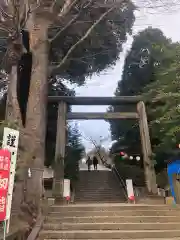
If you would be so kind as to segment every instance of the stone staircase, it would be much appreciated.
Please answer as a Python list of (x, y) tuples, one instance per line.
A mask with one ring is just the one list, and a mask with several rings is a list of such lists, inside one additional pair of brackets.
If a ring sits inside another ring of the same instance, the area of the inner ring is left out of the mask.
[(83, 203), (85, 202), (90, 203), (97, 202), (95, 203), (102, 202), (106, 203), (108, 202), (115, 203), (126, 202), (126, 194), (123, 188), (116, 178), (112, 172), (113, 171), (92, 171), (91, 172), (85, 171), (80, 171), (80, 174), (78, 183), (76, 189), (75, 199), (75, 203)]
[(165, 205), (116, 204), (115, 203), (107, 204), (99, 203), (93, 204), (89, 204), (85, 204), (67, 205), (63, 206), (57, 205), (52, 206), (50, 212), (46, 218), (42, 230), (39, 235), (39, 239), (43, 240), (64, 239), (62, 240), (75, 239), (94, 239), (98, 240), (107, 239), (119, 239), (123, 240), (127, 239), (142, 240), (180, 240), (180, 211), (179, 207), (173, 207)]

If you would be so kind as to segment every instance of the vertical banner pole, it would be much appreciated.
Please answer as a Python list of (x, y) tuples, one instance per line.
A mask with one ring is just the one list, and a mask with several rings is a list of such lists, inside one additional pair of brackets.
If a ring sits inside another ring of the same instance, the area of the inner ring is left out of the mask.
[(135, 203), (135, 197), (134, 192), (132, 179), (126, 179), (126, 184), (128, 199), (129, 201)]
[(7, 235), (9, 232), (10, 220), (10, 218), (9, 218), (5, 221), (7, 222), (5, 232), (6, 230)]
[(3, 240), (7, 239), (6, 238), (6, 219), (3, 224)]
[(11, 211), (12, 197), (14, 185), (14, 181), (16, 166), (17, 154), (19, 138), (19, 131), (9, 128), (5, 127), (4, 130), (3, 141), (2, 148), (5, 149), (9, 150), (9, 151), (11, 154), (10, 172), (9, 177), (8, 192), (7, 203), (6, 208), (7, 206), (6, 215), (7, 225), (6, 229), (6, 233), (8, 233), (9, 232), (10, 220)]
[(6, 223), (7, 205), (8, 193), (9, 179), (10, 171), (11, 159), (11, 155), (10, 151), (9, 151), (5, 149), (1, 149), (0, 152), (0, 222), (3, 222), (4, 231), (6, 231)]

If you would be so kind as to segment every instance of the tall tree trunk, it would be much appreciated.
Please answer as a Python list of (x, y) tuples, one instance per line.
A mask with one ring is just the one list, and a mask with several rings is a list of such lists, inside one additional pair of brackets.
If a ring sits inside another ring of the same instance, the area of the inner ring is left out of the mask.
[(43, 19), (34, 19), (29, 19), (28, 28), (30, 35), (30, 46), (32, 53), (33, 62), (31, 79), (29, 96), (27, 110), (26, 126), (26, 130), (29, 136), (28, 145), (27, 145), (30, 150), (32, 154), (32, 159), (29, 163), (30, 170), (31, 172), (31, 176), (28, 180), (27, 187), (28, 200), (34, 203), (38, 207), (39, 207), (41, 196), (42, 198), (42, 181), (44, 164), (45, 156), (45, 147), (46, 125), (46, 110), (47, 106), (48, 84), (47, 80), (48, 76), (48, 40), (48, 23)]
[[(21, 128), (21, 118), (20, 111), (17, 98), (16, 85), (17, 87), (17, 65), (13, 65), (10, 73), (8, 78), (8, 88), (6, 106), (6, 112), (5, 119), (8, 124), (10, 124), (10, 126), (18, 128), (18, 129)], [(14, 191), (12, 205), (12, 212), (13, 214), (14, 212), (16, 217), (18, 215), (16, 213), (20, 213), (21, 204), (23, 200), (23, 179), (22, 174), (23, 176), (22, 167), (20, 171), (18, 174), (19, 174), (18, 181), (17, 180), (15, 184)], [(21, 165), (18, 161), (17, 161), (17, 165)]]
[(16, 217), (23, 214), (21, 210), (22, 204), (24, 202), (25, 198), (24, 192), (25, 188), (25, 181), (27, 173), (26, 162), (29, 156), (26, 154), (30, 154), (25, 151), (24, 146), (25, 144), (26, 134), (25, 130), (22, 125), (22, 122), (20, 110), (17, 97), (17, 80), (18, 75), (17, 74), (17, 65), (13, 65), (11, 71), (9, 75), (8, 84), (8, 88), (6, 106), (6, 113), (5, 118), (7, 123), (10, 124), (10, 127), (18, 129), (20, 131), (19, 148), (17, 160), (17, 167), (16, 171), (15, 180), (12, 203), (12, 211), (13, 221), (16, 221)]
[(15, 66), (12, 66), (11, 72), (9, 75), (8, 83), (9, 81), (8, 88), (7, 96), (6, 109), (6, 114), (5, 118), (7, 122), (13, 124), (17, 124), (18, 127), (21, 127), (21, 118), (19, 106), (17, 98), (17, 93), (16, 89), (17, 85), (17, 65), (13, 65)]
[[(47, 70), (48, 56), (47, 33), (48, 27), (44, 22), (40, 22), (39, 25), (34, 25), (31, 17), (29, 28), (31, 36), (30, 43), (33, 56), (33, 66), (30, 90), (28, 102), (26, 125), (24, 129), (22, 123), (21, 114), (17, 97), (17, 65), (12, 66), (11, 74), (9, 76), (9, 82), (7, 98), (6, 113), (6, 119), (8, 123), (15, 124), (20, 131), (20, 146), (19, 157), (17, 161), (18, 169), (16, 176), (17, 176), (13, 197), (13, 212), (21, 213), (21, 207), (25, 207), (23, 210), (31, 214), (32, 207), (31, 203), (38, 208), (39, 206), (42, 190), (42, 177), (44, 161), (44, 154), (46, 122), (46, 113), (47, 91)], [(30, 167), (32, 175), (30, 179), (28, 179), (28, 167)], [(30, 203), (29, 206), (21, 203), (26, 202)], [(21, 57), (21, 54), (17, 55)]]

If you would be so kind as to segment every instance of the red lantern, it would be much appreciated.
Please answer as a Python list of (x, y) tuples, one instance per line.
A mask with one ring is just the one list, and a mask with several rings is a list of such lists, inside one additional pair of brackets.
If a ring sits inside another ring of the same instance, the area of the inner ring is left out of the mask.
[(135, 199), (135, 195), (134, 197), (133, 195), (128, 198), (132, 201), (136, 200)]
[(66, 196), (66, 200), (69, 201), (70, 201), (70, 196)]

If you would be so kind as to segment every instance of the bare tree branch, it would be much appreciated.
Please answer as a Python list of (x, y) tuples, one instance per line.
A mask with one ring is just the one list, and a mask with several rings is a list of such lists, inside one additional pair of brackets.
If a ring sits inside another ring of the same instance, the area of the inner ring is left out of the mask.
[(76, 48), (79, 45), (90, 35), (93, 30), (100, 22), (100, 21), (104, 19), (108, 14), (109, 13), (114, 10), (117, 6), (116, 5), (114, 6), (109, 9), (104, 13), (103, 13), (97, 21), (86, 31), (85, 35), (70, 48), (67, 53), (59, 64), (56, 66), (51, 67), (50, 71), (52, 72), (56, 70), (61, 68), (65, 63), (70, 55)]
[[(30, 13), (34, 12), (40, 8), (42, 4), (42, 0), (38, 0), (40, 1), (37, 1), (37, 5), (33, 8), (29, 7), (30, 9)], [(29, 0), (27, 0), (27, 1), (28, 1)]]
[(0, 8), (0, 12), (4, 18), (11, 19), (13, 18), (13, 16), (7, 13), (2, 7), (1, 5)]
[(42, 5), (42, 0), (38, 0), (36, 6), (32, 7), (29, 2), (29, 0), (25, 0), (24, 7), (24, 13), (21, 14), (21, 28), (24, 28), (25, 27), (31, 13), (36, 12)]
[(89, 0), (88, 4), (87, 2), (86, 5), (83, 7), (86, 8), (90, 6), (90, 5), (93, 1), (94, 0)]
[(57, 0), (54, 0), (50, 8), (50, 11), (53, 12), (54, 7), (56, 4)]
[(64, 27), (57, 32), (53, 38), (49, 39), (49, 43), (51, 43), (58, 37), (63, 33), (61, 32), (63, 32), (77, 19), (80, 13), (76, 15), (64, 26)]
[(86, 138), (88, 137), (86, 137), (81, 134), (81, 137), (85, 138), (84, 139), (89, 141), (93, 144), (97, 154), (99, 157), (103, 165), (107, 167), (108, 164), (107, 163), (106, 159), (104, 159), (104, 155), (103, 157), (100, 152), (101, 148), (100, 149), (96, 141), (91, 138), (93, 137)]
[[(57, 17), (60, 19), (66, 15), (67, 15), (67, 14), (72, 8), (78, 0), (66, 0), (60, 11), (61, 12), (59, 12)], [(53, 13), (55, 11), (55, 7), (57, 2), (57, 0), (54, 0), (50, 8), (50, 12)]]
[(77, 19), (80, 15), (82, 11), (83, 10), (89, 7), (89, 6), (92, 2), (92, 0), (89, 0), (88, 4), (86, 0), (84, 4), (83, 3), (79, 11), (66, 25), (61, 29), (57, 32), (53, 38), (49, 39), (50, 44), (51, 43), (58, 37), (63, 33), (61, 32), (63, 32), (70, 26), (71, 26), (72, 23), (76, 20), (77, 20)]
[(104, 166), (107, 166), (107, 162), (104, 158), (104, 156), (102, 156), (100, 152), (101, 148), (101, 146), (99, 147), (96, 142), (96, 141), (91, 138), (90, 139), (94, 146), (96, 150), (96, 152)]
[(5, 26), (3, 25), (5, 24), (0, 23), (0, 30), (4, 32), (10, 33), (11, 31)]
[(59, 18), (61, 18), (67, 14), (72, 8), (78, 0), (73, 0), (75, 1), (70, 0), (66, 0), (66, 1), (59, 14), (58, 15)]

